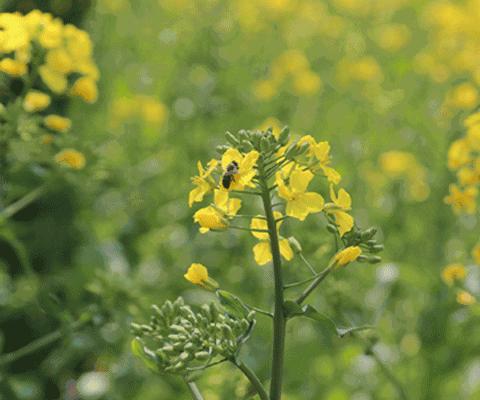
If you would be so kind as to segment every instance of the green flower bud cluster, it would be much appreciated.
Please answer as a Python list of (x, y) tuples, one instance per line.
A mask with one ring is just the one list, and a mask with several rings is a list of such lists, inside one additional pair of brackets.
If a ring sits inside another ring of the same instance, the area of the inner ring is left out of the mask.
[(367, 262), (373, 264), (381, 262), (382, 258), (376, 254), (382, 252), (384, 248), (383, 244), (378, 243), (378, 241), (374, 238), (377, 232), (376, 228), (372, 227), (364, 230), (359, 229), (357, 226), (354, 226), (352, 230), (344, 235), (342, 239), (346, 247), (351, 246), (360, 246), (362, 249), (362, 255), (359, 256), (357, 260), (359, 262)]
[(225, 145), (217, 146), (217, 150), (221, 155), (230, 147), (234, 147), (245, 153), (255, 150), (264, 154), (269, 153), (274, 153), (287, 144), (290, 140), (289, 127), (284, 127), (278, 135), (274, 135), (272, 127), (264, 131), (260, 130), (241, 130), (234, 134), (230, 132), (226, 132), (225, 136), (229, 145)]
[(214, 303), (206, 304), (195, 310), (185, 304), (183, 298), (179, 297), (175, 302), (167, 301), (160, 307), (152, 305), (153, 313), (148, 324), (131, 323), (131, 328), (134, 336), (136, 337), (132, 343), (132, 351), (145, 362), (147, 366), (161, 373), (170, 374), (186, 375), (191, 372), (206, 368), (210, 362), (219, 357), (228, 359), (234, 357), (242, 344), (250, 334), (255, 322), (252, 316), (240, 319), (227, 314), (218, 306)]

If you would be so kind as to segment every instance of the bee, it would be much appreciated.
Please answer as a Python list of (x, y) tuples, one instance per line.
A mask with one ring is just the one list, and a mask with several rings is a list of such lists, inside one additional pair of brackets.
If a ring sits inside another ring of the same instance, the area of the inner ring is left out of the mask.
[(232, 182), (234, 182), (234, 177), (238, 172), (238, 163), (235, 161), (233, 161), (227, 165), (224, 175), (222, 177), (222, 184), (225, 189), (229, 189), (229, 186), (230, 188)]

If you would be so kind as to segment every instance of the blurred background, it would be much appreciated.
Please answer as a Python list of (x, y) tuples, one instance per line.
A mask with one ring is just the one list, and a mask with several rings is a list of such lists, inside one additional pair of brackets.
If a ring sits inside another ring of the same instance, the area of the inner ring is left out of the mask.
[[(224, 131), (288, 124), (293, 131), (331, 142), (334, 166), (344, 175), (343, 186), (352, 194), (354, 215), (361, 226), (377, 226), (386, 248), (381, 265), (354, 264), (328, 280), (310, 301), (341, 324), (375, 324), (378, 340), (371, 355), (361, 337), (333, 338), (314, 322), (292, 321), (287, 330), (285, 400), (468, 399), (480, 398), (480, 334), (478, 309), (457, 304), (454, 291), (442, 282), (440, 272), (448, 262), (466, 262), (478, 236), (477, 217), (456, 217), (443, 200), (454, 177), (446, 166), (448, 145), (462, 134), (462, 122), (480, 102), (480, 1), (404, 0), (157, 0), (48, 0), (0, 1), (2, 11), (26, 12), (38, 7), (86, 30), (92, 37), (96, 62), (100, 68), (99, 99), (94, 106), (72, 101), (64, 106), (73, 123), (71, 134), (88, 160), (85, 168), (51, 182), (45, 195), (14, 216), (9, 232), (0, 238), (0, 353), (9, 353), (58, 329), (62, 338), (18, 360), (0, 365), (0, 398), (28, 400), (53, 399), (120, 399), (164, 400), (189, 398), (181, 380), (153, 375), (131, 355), (129, 322), (145, 319), (150, 305), (183, 295), (191, 304), (209, 301), (209, 296), (182, 279), (190, 262), (203, 262), (224, 288), (240, 295), (246, 302), (268, 308), (272, 300), (271, 268), (255, 266), (251, 250), (255, 238), (241, 233), (199, 235), (186, 201), (196, 171), (196, 161), (215, 157), (215, 146), (224, 142)], [(248, 382), (229, 366), (209, 370), (198, 382), (207, 400), (248, 399)], [(306, 223), (284, 224), (301, 242), (312, 263), (320, 268), (334, 251), (320, 216), (311, 216)], [(271, 324), (260, 317), (257, 330), (241, 355), (263, 378), (269, 374)], [(466, 284), (473, 293), (480, 294), (479, 266), (470, 265)], [(303, 277), (302, 263), (295, 259), (284, 268), (288, 281)], [(72, 331), (67, 328), (85, 312), (93, 314), (93, 323)]]

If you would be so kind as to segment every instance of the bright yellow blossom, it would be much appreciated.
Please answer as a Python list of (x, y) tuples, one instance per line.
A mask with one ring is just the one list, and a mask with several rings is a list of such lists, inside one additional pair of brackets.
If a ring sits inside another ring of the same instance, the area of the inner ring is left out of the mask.
[(76, 170), (83, 169), (86, 163), (85, 156), (80, 152), (76, 150), (72, 149), (66, 149), (61, 151), (55, 155), (55, 161), (60, 164), (64, 165)]
[(96, 83), (94, 79), (85, 76), (80, 78), (75, 81), (71, 89), (71, 95), (77, 96), (81, 98), (86, 102), (93, 103), (97, 100), (98, 96), (98, 91)]
[(258, 151), (253, 150), (244, 155), (234, 148), (230, 148), (222, 155), (221, 165), (223, 170), (225, 171), (228, 165), (234, 161), (238, 164), (238, 173), (233, 176), (234, 179), (229, 189), (234, 190), (242, 190), (246, 187), (255, 187), (252, 181), (256, 174), (255, 166), (259, 155)]
[(330, 183), (337, 184), (341, 181), (341, 176), (336, 170), (329, 166), (331, 162), (330, 151), (330, 144), (326, 141), (322, 141), (317, 143), (314, 138), (310, 135), (305, 135), (298, 141), (298, 145), (301, 145), (306, 142), (309, 146), (307, 154), (311, 159), (314, 158), (318, 161), (318, 164), (312, 165), (312, 170), (320, 170), (327, 178)]
[(448, 153), (448, 167), (453, 170), (453, 169), (457, 169), (471, 161), (471, 154), (470, 147), (467, 140), (462, 138), (455, 141), (451, 144)]
[(216, 208), (220, 210), (226, 215), (230, 217), (235, 216), (241, 207), (242, 203), (240, 199), (236, 198), (229, 198), (229, 194), (227, 191), (223, 190), (216, 189), (214, 192), (214, 203)]
[(444, 198), (445, 203), (451, 205), (455, 213), (459, 214), (464, 213), (469, 214), (473, 214), (476, 210), (476, 199), (478, 194), (478, 190), (475, 186), (470, 186), (466, 187), (463, 191), (455, 184), (451, 184), (449, 187), (450, 194)]
[(71, 120), (67, 118), (58, 115), (52, 114), (47, 116), (46, 116), (43, 121), (45, 126), (55, 131), (60, 132), (67, 132), (71, 127)]
[(459, 304), (468, 306), (476, 303), (476, 299), (473, 295), (468, 292), (464, 290), (461, 290), (457, 292), (456, 300)]
[(14, 77), (19, 77), (24, 75), (27, 71), (27, 65), (24, 63), (10, 58), (6, 58), (0, 61), (0, 71)]
[(334, 256), (334, 260), (337, 266), (338, 267), (342, 267), (356, 260), (361, 255), (362, 251), (360, 247), (358, 246), (349, 246), (339, 252)]
[(66, 76), (63, 74), (50, 68), (46, 65), (41, 65), (38, 70), (40, 77), (47, 87), (53, 92), (57, 94), (62, 94), (66, 90), (68, 82)]
[(354, 218), (350, 215), (348, 213), (351, 209), (352, 200), (348, 192), (341, 188), (338, 192), (338, 197), (332, 184), (330, 187), (330, 197), (333, 203), (329, 203), (325, 208), (325, 211), (330, 214), (334, 215), (336, 224), (339, 230), (340, 236), (342, 236), (351, 230), (354, 224)]
[(458, 263), (448, 264), (441, 272), (442, 279), (446, 284), (450, 286), (454, 284), (456, 280), (457, 281), (463, 281), (466, 275), (466, 270), (464, 266), (462, 264)]
[(202, 202), (204, 195), (211, 191), (215, 187), (215, 183), (210, 177), (212, 173), (218, 165), (218, 160), (213, 159), (208, 162), (206, 170), (203, 167), (201, 161), (198, 161), (197, 166), (199, 175), (192, 178), (192, 182), (196, 187), (190, 191), (188, 203), (191, 208), (194, 202)]
[(199, 285), (207, 281), (209, 277), (207, 268), (203, 265), (199, 263), (192, 263), (188, 270), (184, 275), (185, 279), (194, 284)]
[[(254, 258), (257, 264), (260, 265), (264, 265), (271, 261), (272, 259), (271, 247), (269, 239), (269, 234), (266, 232), (251, 231), (252, 235), (261, 241), (253, 247)], [(285, 238), (279, 238), (280, 255), (288, 261), (292, 259), (294, 254), (289, 241)], [(259, 216), (251, 219), (250, 228), (254, 230), (268, 230), (267, 222), (265, 219)], [(279, 211), (274, 211), (274, 217), (276, 220), (281, 219), (282, 215)], [(278, 232), (283, 221), (279, 221), (276, 225), (277, 231)]]
[(51, 101), (50, 96), (44, 93), (38, 91), (32, 90), (27, 93), (24, 99), (23, 103), (23, 107), (26, 111), (31, 112), (41, 111), (49, 106)]
[(286, 208), (286, 214), (302, 221), (311, 213), (314, 213), (322, 211), (324, 206), (324, 199), (320, 194), (313, 192), (306, 192), (308, 185), (314, 176), (310, 171), (303, 171), (300, 169), (296, 169), (290, 174), (288, 186), (285, 183), (280, 173), (276, 173), (276, 183), (278, 186), (278, 192), (280, 197), (287, 201)]
[(220, 230), (224, 229), (228, 227), (228, 222), (219, 210), (212, 206), (207, 206), (196, 211), (193, 217), (195, 222), (199, 224), (201, 233), (205, 233), (212, 229), (216, 230)]
[(0, 13), (0, 52), (9, 53), (27, 45), (29, 40), (29, 36), (25, 26), (23, 23), (23, 16), (18, 13)]

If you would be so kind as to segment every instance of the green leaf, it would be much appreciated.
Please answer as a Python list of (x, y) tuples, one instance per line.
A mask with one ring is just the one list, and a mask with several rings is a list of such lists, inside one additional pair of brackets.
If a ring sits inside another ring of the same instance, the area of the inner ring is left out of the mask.
[(156, 362), (156, 357), (153, 353), (144, 351), (146, 350), (139, 338), (134, 338), (131, 342), (131, 350), (134, 355), (140, 359), (141, 359), (144, 364), (150, 369), (155, 372), (160, 372)]

